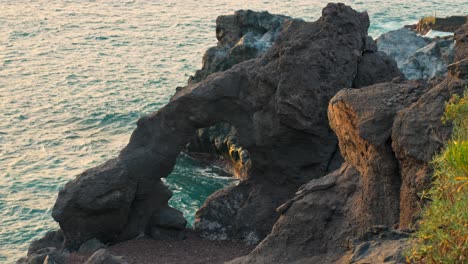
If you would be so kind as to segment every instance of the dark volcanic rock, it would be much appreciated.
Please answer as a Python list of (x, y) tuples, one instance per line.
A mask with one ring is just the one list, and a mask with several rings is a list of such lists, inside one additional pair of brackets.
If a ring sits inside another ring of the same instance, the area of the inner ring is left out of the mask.
[[(65, 243), (68, 248), (75, 249), (89, 238), (96, 238), (107, 244), (135, 237), (141, 234), (153, 235), (160, 229), (173, 230), (175, 226), (168, 227), (167, 222), (175, 215), (159, 218), (168, 207), (167, 202), (172, 194), (159, 179), (171, 173), (177, 157), (191, 139), (197, 129), (211, 126), (221, 122), (228, 123), (237, 128), (239, 144), (248, 151), (252, 162), (247, 179), (243, 183), (220, 192), (210, 198), (197, 215), (195, 229), (206, 235), (239, 238), (254, 242), (266, 236), (279, 215), (273, 210), (290, 198), (298, 187), (311, 179), (323, 176), (337, 159), (337, 140), (330, 128), (327, 119), (327, 102), (342, 88), (351, 87), (358, 72), (358, 65), (366, 46), (369, 19), (366, 13), (359, 13), (342, 4), (329, 4), (323, 11), (323, 16), (314, 23), (291, 20), (285, 23), (279, 37), (272, 48), (262, 57), (239, 64), (227, 71), (211, 75), (201, 82), (194, 83), (179, 91), (169, 103), (158, 111), (140, 119), (128, 145), (122, 150), (118, 157), (83, 173), (64, 187), (60, 192), (53, 210), (53, 216), (59, 223), (66, 237)], [(394, 68), (388, 75), (389, 80), (395, 77), (390, 74), (399, 72)], [(174, 222), (180, 222), (178, 217)]]
[(103, 249), (101, 249), (97, 251), (84, 263), (87, 264), (126, 264), (127, 262), (122, 259), (122, 258), (111, 255), (108, 250)]
[(62, 252), (56, 248), (52, 247), (46, 247), (48, 248), (43, 248), (31, 254), (29, 254), (27, 258), (22, 258), (16, 262), (18, 263), (16, 264), (37, 264), (50, 263), (65, 264), (66, 259)]
[[(285, 16), (269, 14), (268, 12), (257, 12), (249, 10), (238, 10), (233, 15), (223, 16), (219, 16), (216, 21), (216, 36), (218, 40), (217, 46), (209, 48), (204, 54), (202, 63), (203, 63), (202, 69), (197, 71), (194, 76), (190, 77), (189, 84), (200, 82), (213, 73), (227, 70), (236, 64), (252, 59), (262, 55), (271, 47), (278, 37), (281, 30), (283, 22), (291, 18)], [(221, 122), (210, 127), (199, 129), (187, 146), (187, 153), (197, 159), (222, 166), (237, 178), (243, 180), (247, 178), (251, 163), (250, 156), (247, 150), (238, 143), (237, 133), (237, 129), (230, 124)], [(179, 91), (184, 88), (178, 88)]]
[(218, 40), (217, 46), (209, 48), (203, 57), (203, 64), (202, 69), (197, 71), (189, 80), (189, 84), (199, 82), (203, 80), (212, 73), (227, 70), (236, 64), (255, 58), (260, 55), (264, 54), (273, 44), (276, 40), (281, 29), (282, 23), (287, 20), (292, 18), (280, 15), (274, 15), (267, 12), (257, 12), (249, 10), (238, 10), (233, 15), (219, 16), (216, 20), (216, 37)]
[[(429, 163), (450, 135), (451, 126), (442, 124), (441, 117), (445, 108), (445, 102), (455, 94), (461, 94), (468, 84), (466, 75), (447, 75), (445, 79), (434, 79), (430, 82), (420, 81), (404, 81), (398, 80), (357, 89), (344, 89), (331, 99), (329, 107), (329, 116), (331, 125), (337, 134), (341, 151), (346, 161), (340, 169), (322, 178), (312, 180), (301, 188), (295, 197), (278, 208), (281, 215), (270, 234), (248, 255), (234, 260), (231, 264), (278, 263), (403, 263), (402, 253), (408, 246), (406, 233), (385, 228), (370, 233), (366, 230), (377, 225), (384, 225), (404, 229), (415, 224), (421, 205), (417, 194), (428, 188), (432, 175)], [(457, 41), (457, 53), (466, 49), (466, 42)], [(463, 30), (455, 36), (461, 40), (467, 37)], [(467, 58), (456, 57), (461, 64)]]
[(377, 226), (368, 229), (367, 232), (360, 236), (349, 240), (348, 246), (350, 249), (348, 253), (338, 262), (345, 263), (354, 263), (358, 264), (375, 263), (403, 264), (407, 263), (404, 254), (405, 250), (410, 249), (410, 244), (408, 239), (409, 235), (408, 233), (390, 229), (384, 226)]
[(356, 225), (353, 218), (348, 216), (353, 214), (353, 201), (359, 197), (358, 192), (359, 172), (348, 164), (344, 164), (340, 169), (322, 178), (313, 180), (300, 190), (295, 198), (286, 206), (281, 209), (283, 213), (273, 228), (272, 232), (247, 256), (234, 260), (229, 264), (252, 263), (334, 263), (341, 255), (327, 255), (327, 252), (337, 250), (343, 254), (347, 251), (344, 247), (344, 238), (354, 235), (351, 228)]
[(92, 253), (100, 249), (105, 247), (105, 246), (102, 242), (97, 239), (94, 238), (87, 241), (81, 245), (78, 251), (81, 253)]
[(342, 168), (322, 178), (313, 180), (301, 187), (294, 198), (277, 209), (282, 215), (275, 224), (271, 233), (247, 256), (234, 260), (232, 264), (249, 263), (381, 263), (384, 259), (390, 263), (400, 263), (402, 250), (407, 247), (406, 238), (386, 240), (374, 239), (359, 241), (350, 246), (348, 238), (358, 236), (373, 226), (382, 225), (405, 228), (414, 223), (415, 218), (418, 214), (418, 192), (427, 188), (432, 174), (428, 167), (432, 156), (438, 152), (442, 143), (449, 135), (451, 127), (442, 125), (440, 118), (444, 110), (445, 101), (454, 93), (460, 94), (468, 82), (450, 77), (438, 84), (415, 81), (407, 81), (399, 83), (384, 83), (358, 89), (343, 89), (330, 101), (329, 112), (330, 123), (337, 134), (341, 151), (346, 161)]
[(418, 50), (423, 47), (430, 43), (430, 39), (419, 36), (414, 32), (406, 28), (403, 28), (396, 30), (385, 33), (376, 39), (378, 50), (384, 52), (395, 60), (400, 68), (407, 59)]
[(449, 77), (432, 88), (426, 93), (415, 103), (409, 107), (399, 112), (393, 124), (392, 131), (392, 147), (399, 164), (402, 181), (400, 203), (400, 228), (406, 228), (412, 226), (419, 214), (421, 198), (417, 195), (429, 187), (432, 179), (432, 171), (430, 163), (435, 153), (439, 152), (444, 143), (448, 140), (452, 130), (450, 125), (442, 125), (441, 118), (445, 109), (445, 103), (451, 98), (453, 94), (462, 94), (464, 89), (468, 83), (467, 80), (462, 80)]
[(395, 61), (382, 52), (376, 52), (368, 53), (364, 53), (360, 62), (359, 62), (357, 75), (354, 81), (354, 87), (358, 88), (378, 83), (389, 81), (389, 76), (395, 77), (399, 77), (403, 78), (405, 77), (401, 74)]
[(64, 241), (64, 236), (62, 231), (61, 230), (58, 230), (54, 231), (50, 231), (45, 234), (41, 239), (35, 240), (30, 244), (27, 255), (29, 256), (30, 255), (36, 252), (41, 249), (53, 247), (54, 248), (61, 249)]

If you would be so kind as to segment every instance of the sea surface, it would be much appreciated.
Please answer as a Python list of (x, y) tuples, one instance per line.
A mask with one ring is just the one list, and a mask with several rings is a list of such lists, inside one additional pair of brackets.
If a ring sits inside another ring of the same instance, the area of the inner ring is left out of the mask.
[[(31, 240), (41, 237), (46, 232), (58, 227), (50, 215), (58, 190), (68, 181), (84, 170), (97, 165), (115, 156), (126, 144), (138, 118), (154, 111), (166, 104), (177, 86), (184, 86), (189, 76), (201, 67), (201, 58), (207, 48), (216, 44), (215, 21), (217, 15), (230, 14), (239, 9), (266, 10), (312, 21), (318, 19), (327, 1), (299, 0), (283, 1), (185, 0), (0, 0), (0, 263), (14, 263), (16, 259), (24, 255)], [(367, 10), (371, 18), (370, 34), (375, 38), (382, 33), (415, 22), (421, 17), (436, 14), (440, 16), (459, 14), (468, 9), (468, 1), (427, 1), (423, 0), (401, 1), (360, 1), (340, 0), (360, 11)], [(191, 224), (195, 212), (210, 193), (234, 182), (215, 168), (203, 165), (181, 155), (173, 173), (166, 180), (174, 194), (171, 205), (182, 210)]]

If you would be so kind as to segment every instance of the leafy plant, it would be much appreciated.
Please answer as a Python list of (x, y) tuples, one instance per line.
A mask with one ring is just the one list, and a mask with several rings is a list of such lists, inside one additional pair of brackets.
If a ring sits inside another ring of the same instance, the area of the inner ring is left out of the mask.
[(432, 201), (423, 211), (422, 219), (419, 223), (419, 228), (412, 238), (414, 246), (407, 254), (407, 261), (411, 263), (468, 263), (468, 99), (468, 90), (465, 90), (464, 97), (455, 96), (447, 103), (443, 123), (452, 122), (453, 126), (452, 138), (447, 144), (444, 151), (433, 158), (433, 164), (435, 171), (432, 185), (425, 195), (429, 197)]

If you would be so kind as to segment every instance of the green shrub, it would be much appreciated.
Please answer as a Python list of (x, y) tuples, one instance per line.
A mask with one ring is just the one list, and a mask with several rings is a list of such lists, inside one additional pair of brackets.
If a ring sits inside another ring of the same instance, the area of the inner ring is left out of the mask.
[(455, 95), (447, 104), (445, 114), (441, 121), (446, 122), (451, 121), (453, 125), (452, 139), (447, 144), (444, 151), (440, 154), (434, 157), (433, 164), (435, 171), (432, 186), (425, 195), (431, 200), (430, 204), (423, 210), (422, 219), (419, 223), (419, 228), (412, 237), (413, 247), (407, 254), (407, 260), (411, 263), (468, 263), (468, 130), (468, 90), (466, 90), (463, 98)]

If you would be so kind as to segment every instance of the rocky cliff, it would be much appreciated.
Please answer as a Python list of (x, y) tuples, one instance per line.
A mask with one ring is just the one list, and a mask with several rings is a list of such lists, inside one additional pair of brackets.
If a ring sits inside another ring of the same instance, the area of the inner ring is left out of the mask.
[[(210, 74), (227, 70), (239, 63), (261, 56), (271, 47), (278, 37), (284, 21), (292, 19), (288, 17), (280, 15), (274, 15), (267, 12), (257, 12), (249, 10), (238, 10), (233, 15), (219, 16), (216, 20), (216, 37), (218, 41), (217, 45), (208, 49), (203, 56), (202, 65), (202, 69), (198, 70), (195, 75), (189, 78), (188, 84), (197, 83), (207, 78)], [(239, 144), (236, 128), (230, 124), (225, 122), (220, 122), (210, 127), (198, 129), (194, 136), (188, 144), (185, 151), (191, 156), (199, 160), (215, 164), (225, 169), (230, 172), (237, 178), (244, 181), (248, 176), (248, 172), (252, 163), (248, 151)], [(177, 92), (185, 88), (179, 87)]]
[(454, 34), (457, 41), (455, 63), (449, 66), (449, 74), (444, 78), (434, 79), (430, 81), (404, 81), (398, 80), (357, 89), (343, 89), (330, 100), (328, 115), (331, 125), (338, 137), (340, 149), (346, 161), (340, 169), (319, 179), (314, 179), (300, 188), (295, 197), (277, 209), (281, 216), (274, 226), (272, 232), (247, 256), (234, 260), (232, 264), (251, 263), (404, 263), (403, 250), (408, 247), (407, 240), (409, 227), (413, 227), (419, 216), (418, 212), (425, 202), (417, 195), (429, 187), (432, 175), (430, 163), (432, 156), (438, 152), (450, 135), (451, 126), (442, 124), (441, 119), (446, 101), (454, 94), (461, 94), (468, 85), (467, 65), (468, 47), (467, 43), (468, 23)]
[[(443, 126), (440, 121), (444, 103), (452, 94), (461, 92), (467, 85), (467, 27), (456, 33), (455, 60), (449, 67), (448, 76), (430, 81), (406, 81), (392, 58), (377, 49), (377, 44), (367, 35), (369, 16), (342, 4), (329, 4), (322, 10), (322, 17), (314, 22), (284, 19), (270, 48), (257, 58), (243, 61), (211, 75), (201, 69), (185, 88), (180, 88), (169, 103), (158, 111), (140, 119), (130, 141), (117, 157), (80, 174), (60, 191), (52, 215), (62, 229), (33, 244), (30, 255), (41, 259), (56, 252), (49, 247), (65, 247), (68, 251), (83, 248), (97, 240), (110, 244), (140, 236), (149, 236), (155, 239), (183, 239), (186, 222), (181, 213), (168, 205), (171, 193), (161, 180), (172, 172), (177, 156), (192, 142), (198, 130), (221, 124), (235, 129), (236, 143), (248, 152), (249, 165), (240, 184), (218, 191), (209, 198), (196, 214), (195, 230), (206, 237), (216, 239), (240, 239), (250, 243), (261, 242), (252, 253), (232, 263), (321, 263), (361, 261), (375, 262), (381, 255), (383, 245), (387, 245), (385, 258), (397, 262), (401, 253), (401, 242), (408, 237), (406, 232), (392, 230), (410, 227), (418, 217), (417, 210), (420, 200), (416, 195), (430, 183), (431, 171), (428, 162), (450, 133), (450, 126)], [(221, 42), (238, 43), (248, 32), (239, 33), (241, 28), (219, 22), (233, 19), (225, 17), (218, 21), (217, 33)], [(263, 16), (271, 22), (270, 15), (253, 15), (259, 24)], [(268, 30), (262, 30), (254, 36), (264, 36)], [(340, 152), (345, 161), (342, 165)]]
[[(244, 239), (255, 243), (266, 236), (278, 217), (275, 208), (288, 199), (300, 185), (329, 171), (337, 150), (337, 140), (330, 128), (326, 116), (327, 101), (342, 88), (385, 81), (400, 75), (395, 63), (383, 53), (376, 53), (372, 39), (367, 36), (369, 19), (366, 13), (359, 13), (342, 4), (330, 4), (323, 11), (323, 16), (314, 23), (292, 20), (285, 22), (275, 44), (260, 59), (243, 62), (224, 72), (212, 75), (200, 82), (195, 82), (180, 90), (167, 105), (155, 113), (140, 119), (127, 147), (121, 151), (119, 156), (97, 167), (86, 171), (65, 186), (60, 192), (53, 210), (53, 218), (58, 221), (65, 236), (65, 246), (73, 250), (92, 237), (110, 243), (137, 237), (141, 233), (155, 238), (178, 237), (185, 224), (182, 214), (166, 204), (172, 194), (160, 180), (171, 172), (177, 156), (191, 139), (196, 130), (223, 122), (236, 126), (240, 144), (248, 150), (252, 164), (249, 170), (247, 180), (238, 185), (214, 194), (198, 212), (195, 229), (211, 237)], [(388, 74), (373, 77), (370, 72), (380, 69)]]

